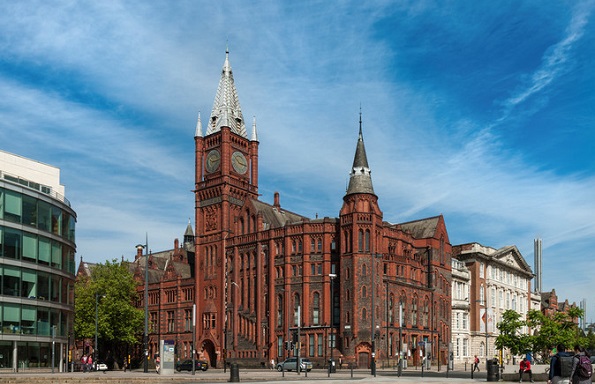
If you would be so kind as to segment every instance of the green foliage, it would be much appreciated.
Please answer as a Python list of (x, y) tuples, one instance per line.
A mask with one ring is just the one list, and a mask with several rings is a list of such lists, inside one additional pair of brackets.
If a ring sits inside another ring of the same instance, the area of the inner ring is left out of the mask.
[(142, 310), (135, 308), (133, 304), (137, 297), (136, 287), (137, 283), (129, 271), (126, 263), (120, 263), (115, 259), (111, 262), (107, 261), (103, 264), (95, 264), (91, 270), (91, 277), (79, 279), (75, 285), (75, 309), (74, 330), (76, 338), (95, 338), (95, 311), (97, 303), (98, 337), (105, 344), (133, 344), (138, 342), (138, 335), (143, 326), (144, 315)]
[(520, 315), (516, 311), (510, 310), (503, 312), (502, 321), (497, 324), (497, 327), (500, 333), (495, 342), (497, 348), (502, 350), (506, 348), (509, 349), (512, 354), (516, 355), (530, 349), (531, 343), (530, 336), (521, 333), (520, 331), (522, 327), (527, 325), (525, 320), (521, 320)]
[[(522, 320), (517, 312), (512, 310), (508, 310), (504, 312), (501, 322), (497, 324), (500, 334), (496, 340), (496, 346), (500, 349), (509, 348), (512, 354), (517, 354), (527, 351), (531, 351), (539, 353), (543, 356), (548, 356), (550, 350), (559, 344), (563, 344), (570, 348), (577, 344), (588, 347), (590, 343), (589, 337), (582, 335), (574, 321), (583, 315), (583, 311), (579, 308), (573, 307), (566, 313), (558, 312), (551, 316), (545, 316), (541, 311), (535, 310), (530, 310), (527, 314), (526, 320)], [(521, 330), (525, 325), (534, 331), (532, 335), (521, 334)]]

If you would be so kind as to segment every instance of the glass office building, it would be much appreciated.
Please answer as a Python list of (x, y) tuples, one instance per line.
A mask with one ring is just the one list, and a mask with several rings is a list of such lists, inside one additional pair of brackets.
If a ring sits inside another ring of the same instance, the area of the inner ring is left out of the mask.
[(5, 152), (0, 150), (0, 371), (19, 371), (64, 370), (73, 326), (74, 311), (75, 245), (75, 232), (76, 214), (64, 196), (64, 188), (60, 183), (60, 170), (55, 167)]

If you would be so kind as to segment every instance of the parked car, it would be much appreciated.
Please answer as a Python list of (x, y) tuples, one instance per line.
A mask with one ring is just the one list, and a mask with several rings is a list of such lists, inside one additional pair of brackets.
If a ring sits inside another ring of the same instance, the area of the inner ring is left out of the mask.
[[(297, 357), (290, 357), (284, 361), (277, 364), (276, 369), (280, 372), (284, 370), (288, 371), (297, 370)], [(300, 358), (300, 371), (311, 371), (313, 366), (311, 361), (307, 358)]]
[(102, 362), (100, 362), (96, 364), (96, 370), (99, 371), (104, 371), (104, 372), (108, 370), (108, 368), (106, 364)]
[[(189, 360), (185, 360), (177, 363), (176, 366), (176, 370), (179, 372), (183, 370), (190, 371), (192, 371), (192, 361), (190, 358)], [(207, 371), (208, 369), (208, 364), (206, 361), (200, 360), (195, 360), (195, 370)]]

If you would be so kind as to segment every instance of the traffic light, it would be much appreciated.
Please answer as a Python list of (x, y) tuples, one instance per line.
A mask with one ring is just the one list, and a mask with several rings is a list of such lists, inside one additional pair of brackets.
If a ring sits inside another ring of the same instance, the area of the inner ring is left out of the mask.
[(293, 332), (292, 335), (292, 340), (294, 344), (298, 342), (298, 334), (297, 332)]

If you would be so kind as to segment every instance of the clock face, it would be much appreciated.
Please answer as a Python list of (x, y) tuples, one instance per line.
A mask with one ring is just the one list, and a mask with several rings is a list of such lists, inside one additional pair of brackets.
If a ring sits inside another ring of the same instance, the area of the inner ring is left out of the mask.
[(247, 170), (247, 161), (244, 155), (240, 152), (237, 151), (232, 154), (231, 161), (232, 161), (232, 165), (235, 171), (241, 174), (245, 174)]
[(215, 171), (219, 168), (221, 157), (220, 153), (216, 150), (211, 150), (207, 155), (206, 160), (206, 164), (205, 164), (207, 172), (211, 173)]

